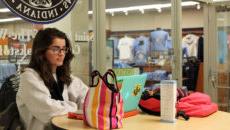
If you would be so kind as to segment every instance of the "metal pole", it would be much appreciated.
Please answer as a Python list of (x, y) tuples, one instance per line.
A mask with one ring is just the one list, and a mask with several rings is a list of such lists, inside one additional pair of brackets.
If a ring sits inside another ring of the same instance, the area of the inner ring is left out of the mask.
[(182, 40), (182, 34), (181, 21), (182, 13), (181, 0), (171, 0), (172, 7), (171, 8), (172, 26), (172, 37), (174, 52), (174, 60), (173, 71), (172, 71), (174, 81), (175, 80), (177, 80), (177, 83), (178, 87), (182, 87), (182, 48), (181, 44)]
[(93, 69), (96, 69), (103, 73), (105, 72), (105, 66), (104, 66), (106, 62), (106, 28), (105, 30), (106, 19), (105, 8), (106, 10), (105, 4), (106, 6), (106, 1), (104, 0), (93, 0), (93, 15), (94, 31), (93, 29), (94, 34), (93, 51)]

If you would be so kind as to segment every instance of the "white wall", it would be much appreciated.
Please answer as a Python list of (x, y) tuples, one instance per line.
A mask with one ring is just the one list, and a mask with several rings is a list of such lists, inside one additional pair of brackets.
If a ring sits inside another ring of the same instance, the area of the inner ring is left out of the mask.
[(204, 27), (204, 16), (202, 8), (201, 10), (193, 9), (192, 11), (191, 9), (185, 10), (186, 9), (182, 10), (182, 28), (193, 28), (200, 27)]
[[(132, 13), (132, 12), (127, 15), (121, 13), (119, 14), (115, 14), (115, 16), (107, 15), (107, 21), (106, 26), (105, 24), (107, 30), (116, 31), (122, 31), (141, 30), (150, 30), (154, 29), (158, 27), (169, 29), (171, 28), (171, 13), (168, 9), (168, 11), (163, 10), (161, 13), (159, 13), (155, 11), (151, 11), (144, 13), (146, 14), (141, 14), (140, 12)], [(192, 28), (203, 27), (204, 23), (203, 22), (203, 10), (189, 9), (183, 9), (182, 14), (182, 28)], [(92, 29), (92, 25), (93, 26), (91, 17), (88, 18), (90, 18), (90, 22), (89, 29)]]
[(71, 13), (69, 13), (69, 14), (60, 20), (51, 24), (45, 24), (44, 26), (45, 28), (49, 27), (52, 28), (56, 28), (63, 31), (64, 32), (70, 37), (68, 38), (72, 38), (71, 29)]
[(139, 12), (137, 13), (131, 13), (127, 16), (123, 15), (125, 14), (120, 14), (116, 16), (109, 16), (111, 25), (109, 26), (111, 27), (110, 30), (115, 31), (136, 30), (150, 30), (157, 27), (166, 28), (170, 28), (171, 26), (170, 13), (166, 12), (158, 13), (153, 12), (149, 12), (144, 14), (142, 14)]
[(8, 29), (8, 32), (19, 33), (21, 33), (23, 29), (27, 29), (32, 30), (33, 29), (33, 25), (31, 23), (23, 21), (16, 21), (18, 22), (3, 23), (0, 24), (0, 28), (3, 28)]

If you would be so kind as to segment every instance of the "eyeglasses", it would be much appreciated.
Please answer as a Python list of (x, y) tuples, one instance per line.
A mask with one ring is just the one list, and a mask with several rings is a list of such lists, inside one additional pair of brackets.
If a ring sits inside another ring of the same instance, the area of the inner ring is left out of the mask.
[(68, 47), (61, 48), (58, 46), (54, 46), (47, 48), (52, 51), (53, 51), (54, 54), (60, 54), (62, 51), (64, 54), (68, 53), (69, 49)]

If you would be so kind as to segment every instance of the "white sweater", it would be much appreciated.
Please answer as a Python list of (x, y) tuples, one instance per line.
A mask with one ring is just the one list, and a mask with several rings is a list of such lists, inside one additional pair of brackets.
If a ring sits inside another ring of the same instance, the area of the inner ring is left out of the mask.
[(68, 88), (67, 85), (64, 85), (63, 95), (64, 101), (56, 100), (52, 99), (50, 93), (48, 89), (45, 85), (44, 82), (35, 70), (28, 68), (26, 68), (24, 73), (21, 74), (20, 79), (20, 84), (16, 99), (17, 104), (20, 115), (21, 121), (24, 123), (26, 130), (43, 130), (48, 126), (50, 122), (52, 117), (59, 115), (63, 115), (68, 113), (69, 112), (73, 112), (79, 110), (77, 109), (82, 109), (85, 95), (86, 95), (88, 88), (79, 78), (72, 76), (71, 75), (72, 81), (72, 82)]

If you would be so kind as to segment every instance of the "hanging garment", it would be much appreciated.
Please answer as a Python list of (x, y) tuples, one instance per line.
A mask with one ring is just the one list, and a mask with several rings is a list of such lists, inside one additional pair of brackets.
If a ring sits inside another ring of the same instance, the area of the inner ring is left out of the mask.
[(135, 64), (141, 65), (139, 64), (145, 64), (147, 62), (147, 58), (149, 54), (150, 50), (149, 38), (144, 36), (139, 36), (139, 37), (135, 39), (134, 48), (134, 54), (135, 58), (134, 56)]
[(198, 41), (198, 60), (200, 60), (200, 62), (203, 62), (204, 56), (203, 58), (204, 53), (203, 55), (204, 49), (204, 40), (202, 36), (201, 36)]
[(172, 40), (170, 36), (169, 36), (166, 42), (166, 48), (171, 49), (173, 48)]
[(119, 39), (115, 37), (111, 37), (107, 40), (111, 40), (113, 44), (113, 49), (114, 53), (113, 57), (114, 55), (114, 58), (118, 58), (119, 56), (119, 52), (118, 45)]
[(224, 31), (218, 31), (218, 44), (219, 42), (218, 46), (219, 50), (218, 49), (219, 61), (220, 64), (224, 64), (226, 61), (228, 51), (227, 48), (227, 33)]
[(185, 80), (183, 80), (183, 86), (186, 86), (188, 89), (189, 90), (195, 91), (196, 90), (198, 74), (199, 70), (199, 65), (200, 63), (196, 57), (190, 57), (186, 58), (187, 62), (184, 63), (183, 66), (182, 71), (183, 69), (182, 73), (184, 79), (185, 77)]
[(166, 51), (168, 50), (167, 45), (168, 47), (167, 43), (169, 39), (169, 35), (168, 32), (165, 31), (161, 29), (160, 30), (156, 30), (151, 32), (150, 34), (151, 48), (152, 52), (153, 50), (158, 51)]
[(134, 49), (134, 41), (136, 41), (132, 38), (126, 36), (120, 39), (118, 44), (119, 54), (119, 59), (125, 62), (131, 63), (133, 62), (134, 52), (133, 53)]
[(182, 43), (182, 47), (186, 47), (188, 52), (188, 56), (190, 57), (193, 56), (197, 57), (198, 45), (198, 41), (199, 37), (193, 34), (190, 34), (186, 35), (184, 38), (183, 36)]

